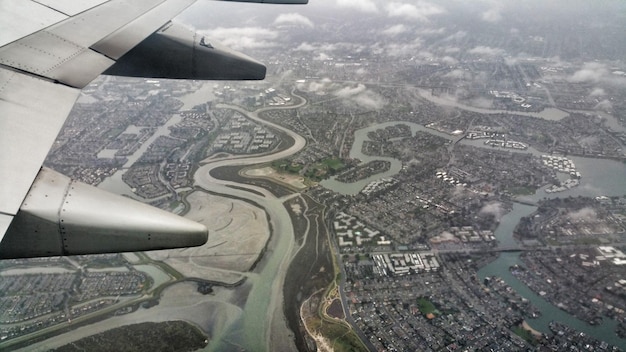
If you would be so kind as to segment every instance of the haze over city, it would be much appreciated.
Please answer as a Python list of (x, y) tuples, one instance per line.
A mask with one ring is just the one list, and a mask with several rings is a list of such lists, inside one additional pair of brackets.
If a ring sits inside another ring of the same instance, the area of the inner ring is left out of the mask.
[(74, 179), (144, 202), (203, 224), (209, 229), (209, 241), (200, 247), (147, 252), (0, 260), (0, 349), (8, 351), (52, 350), (319, 351), (523, 351), (562, 350), (623, 351), (626, 347), (626, 2), (619, 0), (439, 1), (311, 0), (307, 5), (295, 6), (199, 1), (173, 20), (194, 27), (206, 43), (219, 43), (267, 64), (267, 77), (261, 81), (196, 81), (100, 76), (84, 88), (44, 164)]

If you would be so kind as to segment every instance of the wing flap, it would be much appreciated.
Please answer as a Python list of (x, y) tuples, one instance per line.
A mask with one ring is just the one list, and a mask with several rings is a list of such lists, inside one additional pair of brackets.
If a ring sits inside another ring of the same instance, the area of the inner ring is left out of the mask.
[(148, 12), (166, 0), (135, 0), (131, 1), (119, 0), (112, 0), (93, 9), (82, 13), (47, 29), (51, 33), (65, 39), (69, 40), (78, 45), (87, 48), (132, 21)]
[(143, 41), (119, 59), (104, 73), (111, 75), (162, 78), (185, 79), (236, 80), (259, 80), (265, 77), (266, 69), (263, 64), (243, 54), (229, 49), (200, 35), (194, 30), (176, 23), (170, 23)]
[(8, 215), (4, 214), (0, 214), (0, 242), (1, 244), (2, 240), (6, 233), (13, 219), (13, 216)]
[(169, 1), (158, 6), (145, 15), (131, 22), (125, 26), (112, 33), (103, 39), (91, 46), (92, 49), (109, 57), (116, 60), (121, 57), (135, 46), (141, 42), (151, 34), (155, 32), (155, 28), (159, 28), (173, 17), (173, 14), (178, 14), (197, 0), (183, 0), (181, 1)]
[(0, 63), (66, 84), (75, 87), (83, 87), (114, 63), (114, 61), (48, 31), (42, 31), (17, 42), (13, 45), (0, 49)]
[(72, 87), (82, 88), (86, 86), (110, 66), (115, 63), (114, 61), (90, 50), (84, 50), (79, 54), (64, 62), (53, 70), (47, 75), (57, 81), (61, 82)]
[(83, 0), (79, 1), (73, 0), (36, 0), (36, 2), (69, 16), (73, 16), (106, 2), (110, 0)]
[(76, 89), (53, 83), (0, 67), (0, 125), (0, 180), (0, 213), (15, 215), (32, 184), (49, 150), (80, 92)]
[(47, 7), (31, 1), (17, 0), (4, 0), (0, 2), (0, 47), (61, 21), (66, 19), (68, 16)]
[(83, 87), (108, 67), (115, 62), (89, 49), (90, 46), (164, 2), (164, 0), (137, 0), (132, 2), (117, 0), (113, 0), (42, 30), (0, 48), (0, 63), (24, 71), (29, 72), (79, 88)]
[(221, 1), (242, 2), (260, 3), (275, 4), (307, 4), (309, 0), (223, 0)]
[[(195, 1), (189, 0), (36, 0), (0, 0), (0, 180), (0, 240), (8, 240), (5, 235), (19, 219), (21, 206), (26, 206), (24, 199), (41, 169), (41, 165), (80, 92), (77, 88), (81, 88), (114, 63), (114, 59), (121, 59), (136, 45), (141, 43), (163, 24)], [(259, 79), (265, 76), (265, 66), (243, 55), (208, 44), (194, 32), (188, 37), (171, 33), (151, 38), (160, 41), (154, 48), (168, 47), (175, 48), (185, 55), (178, 57), (179, 63), (192, 64), (180, 78), (246, 79)], [(77, 217), (69, 219), (77, 223), (74, 239), (67, 237), (67, 247), (77, 253), (99, 251), (100, 245), (91, 238), (77, 236), (92, 230), (92, 222), (82, 223), (85, 219), (84, 207), (92, 204), (90, 197), (86, 197), (70, 209)], [(150, 218), (159, 219), (161, 215), (151, 215), (146, 212), (147, 217), (136, 221), (138, 236), (133, 241), (142, 246), (148, 241), (155, 248), (170, 247), (169, 235), (157, 230), (165, 227), (157, 223), (154, 230), (143, 226)], [(165, 230), (175, 232), (185, 227), (191, 241), (183, 245), (197, 245), (206, 240), (205, 227), (183, 225)], [(102, 233), (117, 222), (102, 216), (96, 208), (101, 225)], [(306, 3), (308, 0), (250, 0), (247, 2), (286, 3)], [(131, 250), (124, 243), (109, 250)], [(174, 78), (180, 72), (169, 65)], [(117, 201), (106, 201), (107, 208)], [(127, 221), (134, 222), (132, 215)]]

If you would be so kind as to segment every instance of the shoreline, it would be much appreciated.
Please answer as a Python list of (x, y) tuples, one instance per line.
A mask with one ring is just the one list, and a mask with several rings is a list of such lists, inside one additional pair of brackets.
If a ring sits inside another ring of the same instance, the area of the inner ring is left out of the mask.
[(541, 332), (533, 328), (528, 324), (526, 320), (523, 320), (522, 323), (522, 327), (526, 330), (530, 331), (531, 334), (535, 337), (541, 338), (543, 335)]

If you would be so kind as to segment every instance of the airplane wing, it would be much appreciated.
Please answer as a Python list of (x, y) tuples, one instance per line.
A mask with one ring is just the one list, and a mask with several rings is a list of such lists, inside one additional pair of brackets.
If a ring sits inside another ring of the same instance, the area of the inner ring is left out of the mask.
[[(196, 246), (206, 242), (208, 234), (204, 226), (180, 217), (74, 181), (41, 165), (79, 94), (81, 89), (102, 73), (143, 77), (194, 79), (264, 79), (266, 67), (247, 56), (228, 50), (189, 29), (169, 21), (196, 0), (0, 0), (0, 258), (8, 258), (131, 251)], [(285, 4), (307, 2), (307, 0), (231, 0), (236, 1)]]

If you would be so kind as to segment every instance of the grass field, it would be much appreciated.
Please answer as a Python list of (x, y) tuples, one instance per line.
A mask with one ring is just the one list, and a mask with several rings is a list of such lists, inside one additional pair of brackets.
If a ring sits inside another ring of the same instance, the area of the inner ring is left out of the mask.
[(437, 315), (439, 313), (434, 305), (434, 304), (427, 299), (422, 297), (418, 299), (418, 304), (420, 312), (424, 315), (426, 315), (430, 313)]

